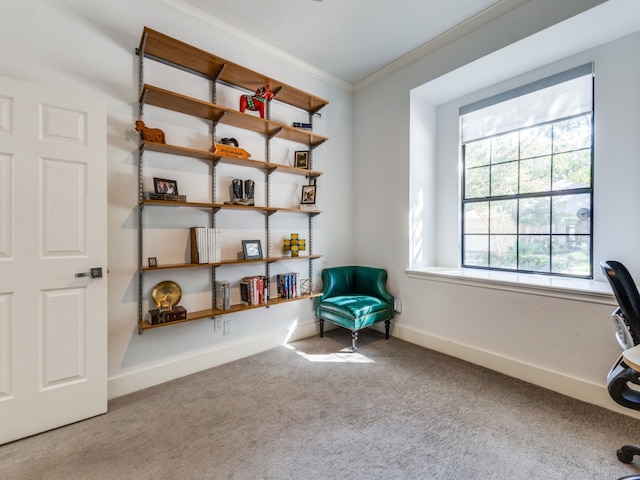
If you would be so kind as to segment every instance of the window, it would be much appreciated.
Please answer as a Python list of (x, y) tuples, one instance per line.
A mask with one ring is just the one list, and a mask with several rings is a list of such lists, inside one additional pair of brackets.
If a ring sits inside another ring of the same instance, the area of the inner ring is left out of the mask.
[(588, 64), (464, 107), (460, 108), (463, 166), (462, 228), (462, 266), (469, 267), (551, 274), (587, 278), (592, 278), (592, 218), (593, 152), (593, 85), (592, 64)]

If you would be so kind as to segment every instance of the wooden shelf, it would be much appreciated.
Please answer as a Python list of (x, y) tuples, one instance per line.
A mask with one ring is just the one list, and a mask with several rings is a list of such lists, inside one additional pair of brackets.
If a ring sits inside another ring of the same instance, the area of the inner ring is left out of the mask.
[(300, 168), (275, 163), (271, 163), (257, 160), (246, 159), (216, 155), (209, 151), (195, 149), (173, 145), (157, 143), (158, 142), (141, 141), (140, 148), (144, 150), (198, 159), (207, 161), (224, 163), (245, 166), (270, 171), (278, 171), (315, 178), (320, 176), (324, 173), (320, 171)]
[(220, 262), (197, 264), (193, 263), (177, 264), (171, 264), (159, 265), (156, 267), (141, 266), (141, 271), (167, 270), (174, 269), (193, 268), (212, 267), (216, 267), (228, 265), (233, 265), (264, 262), (269, 263), (288, 260), (307, 259), (305, 260), (321, 258), (323, 255), (302, 255), (297, 257), (287, 256), (271, 257), (260, 259), (256, 259), (246, 260), (242, 259), (230, 260), (224, 260)]
[(141, 104), (151, 105), (208, 120), (263, 134), (269, 138), (276, 137), (298, 143), (307, 144), (313, 149), (329, 139), (314, 132), (291, 127), (276, 121), (261, 118), (255, 115), (241, 112), (225, 107), (150, 85), (145, 84), (139, 99)]
[(313, 293), (289, 299), (279, 298), (270, 299), (267, 304), (249, 305), (236, 304), (225, 310), (215, 309), (209, 309), (200, 311), (188, 312), (186, 319), (170, 322), (152, 325), (145, 321), (138, 322), (138, 327), (139, 331), (179, 324), (207, 318), (212, 318), (219, 315), (225, 315), (260, 308), (270, 307), (299, 300), (312, 299), (321, 295), (321, 292), (313, 292)]
[(329, 103), (328, 101), (236, 64), (156, 31), (145, 26), (137, 53), (147, 57), (213, 80), (217, 80), (241, 87), (251, 92), (267, 84), (276, 95), (275, 99), (279, 101), (296, 107), (311, 113), (315, 113)]
[(153, 206), (180, 207), (203, 208), (219, 210), (221, 209), (238, 210), (264, 212), (272, 213), (281, 212), (298, 213), (309, 214), (313, 216), (323, 213), (318, 210), (305, 210), (298, 208), (283, 207), (249, 206), (233, 204), (225, 204), (198, 202), (186, 202), (163, 200), (156, 200), (142, 199), (140, 205), (144, 206), (148, 205)]

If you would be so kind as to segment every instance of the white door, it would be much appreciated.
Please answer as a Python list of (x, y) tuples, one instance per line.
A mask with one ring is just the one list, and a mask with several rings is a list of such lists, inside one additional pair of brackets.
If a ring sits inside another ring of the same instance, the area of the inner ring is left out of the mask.
[[(106, 107), (104, 102), (19, 81), (0, 77), (0, 444), (107, 412), (107, 290), (106, 269), (107, 250), (106, 213)], [(92, 270), (101, 267), (103, 277), (75, 276)]]

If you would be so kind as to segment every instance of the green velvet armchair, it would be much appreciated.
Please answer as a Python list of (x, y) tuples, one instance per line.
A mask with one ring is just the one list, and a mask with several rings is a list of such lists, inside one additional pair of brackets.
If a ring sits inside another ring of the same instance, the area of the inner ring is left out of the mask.
[(385, 338), (389, 339), (390, 322), (394, 315), (394, 298), (388, 291), (386, 287), (387, 273), (385, 269), (359, 266), (345, 266), (341, 267), (327, 268), (322, 271), (323, 288), (320, 297), (316, 297), (316, 315), (319, 319), (320, 337), (324, 336), (324, 321), (326, 320), (352, 331), (352, 351), (356, 352), (357, 346), (358, 331), (381, 321), (385, 321)]

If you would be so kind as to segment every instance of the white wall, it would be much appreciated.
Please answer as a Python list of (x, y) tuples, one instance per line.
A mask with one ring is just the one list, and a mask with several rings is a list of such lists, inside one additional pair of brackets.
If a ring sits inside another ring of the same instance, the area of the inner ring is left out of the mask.
[[(352, 96), (337, 83), (307, 73), (244, 41), (232, 40), (217, 30), (203, 18), (192, 17), (186, 12), (165, 9), (163, 2), (139, 0), (112, 0), (105, 2), (78, 0), (2, 0), (0, 23), (0, 75), (102, 97), (108, 104), (108, 125), (109, 329), (109, 362), (110, 396), (116, 396), (281, 344), (295, 323), (298, 335), (316, 334), (312, 301), (302, 301), (232, 316), (232, 335), (226, 336), (214, 331), (212, 320), (202, 320), (137, 334), (137, 133), (132, 129), (138, 110), (138, 58), (135, 54), (144, 25), (329, 100), (317, 129), (331, 140), (316, 150), (314, 168), (325, 173), (319, 180), (318, 203), (323, 213), (315, 218), (315, 252), (326, 255), (314, 263), (316, 286), (322, 267), (352, 262), (352, 244), (347, 240), (352, 230), (353, 182), (352, 161)], [(203, 82), (183, 73), (180, 80), (148, 60), (145, 64), (146, 82), (153, 84), (172, 83), (186, 94), (199, 93)], [(190, 127), (194, 138), (202, 134), (203, 123), (145, 111), (145, 118), (149, 124), (155, 120), (181, 141), (188, 141)], [(175, 279), (184, 289), (187, 310), (202, 301), (202, 295), (189, 295), (192, 290), (204, 290), (201, 277), (191, 272), (177, 271), (156, 280)], [(167, 173), (178, 178), (181, 192), (193, 196), (203, 189), (193, 163), (186, 163), (183, 171), (167, 161)], [(161, 242), (153, 248), (153, 255), (161, 259), (186, 253), (186, 234), (176, 240)], [(219, 269), (218, 277), (262, 273), (257, 271)], [(306, 273), (306, 262), (288, 262), (286, 266)], [(251, 179), (257, 172), (247, 169), (236, 174)], [(226, 248), (228, 252), (241, 251), (239, 242)], [(278, 223), (282, 232), (289, 229), (286, 218)], [(259, 150), (252, 158), (264, 159)]]
[[(364, 194), (356, 198), (356, 240), (365, 247), (355, 251), (360, 263), (373, 260), (389, 269), (391, 290), (403, 301), (403, 312), (396, 317), (392, 335), (477, 363), (559, 392), (630, 414), (628, 409), (618, 409), (605, 390), (606, 374), (620, 352), (609, 317), (614, 305), (613, 298), (553, 294), (440, 278), (418, 278), (405, 272), (408, 267), (433, 266), (459, 266), (458, 145), (457, 106), (524, 82), (590, 61), (596, 62), (596, 105), (594, 271), (600, 280), (598, 261), (614, 257), (627, 263), (640, 279), (640, 258), (635, 240), (640, 234), (640, 217), (632, 213), (632, 207), (640, 202), (638, 153), (640, 114), (633, 106), (640, 102), (640, 62), (636, 53), (640, 47), (640, 33), (609, 44), (605, 42), (639, 30), (637, 3), (613, 0), (565, 23), (544, 29), (554, 23), (542, 17), (537, 9), (546, 4), (548, 14), (553, 7), (547, 2), (529, 2), (517, 11), (403, 69), (355, 95), (355, 172)], [(603, 32), (602, 24), (616, 24), (616, 32)], [(493, 87), (488, 86), (519, 76), (518, 80)], [(390, 221), (393, 228), (376, 228)], [(387, 142), (368, 142), (383, 137)]]
[[(330, 100), (318, 126), (332, 139), (318, 149), (316, 168), (325, 172), (319, 183), (318, 201), (324, 213), (316, 218), (316, 251), (326, 256), (315, 262), (316, 277), (322, 267), (357, 262), (388, 267), (390, 288), (403, 300), (404, 310), (395, 323), (394, 335), (563, 391), (585, 399), (594, 392), (606, 403), (602, 377), (618, 352), (608, 320), (610, 306), (408, 278), (404, 272), (417, 252), (409, 250), (410, 191), (426, 186), (423, 204), (427, 213), (421, 262), (455, 262), (445, 254), (447, 241), (437, 237), (437, 227), (450, 205), (435, 193), (457, 188), (457, 182), (433, 164), (425, 165), (418, 177), (410, 167), (410, 153), (418, 144), (410, 142), (410, 123), (420, 120), (437, 127), (435, 106), (425, 115), (410, 115), (410, 91), (596, 4), (600, 0), (578, 1), (532, 0), (519, 9), (356, 94), (355, 99), (334, 83), (307, 73), (245, 42), (230, 39), (202, 18), (194, 18), (186, 12), (170, 10), (159, 0), (112, 0), (106, 3), (82, 0), (2, 0), (3, 14), (0, 18), (0, 75), (102, 97), (108, 103), (109, 345), (110, 396), (115, 396), (275, 346), (283, 340), (295, 320), (300, 335), (315, 333), (312, 303), (300, 302), (233, 316), (233, 335), (215, 333), (208, 319), (136, 334), (137, 209), (136, 205), (137, 135), (132, 126), (137, 116), (138, 57), (133, 53), (145, 25)], [(615, 172), (631, 167), (638, 149), (632, 136), (619, 135), (616, 143), (599, 141), (599, 151), (612, 162), (600, 170)], [(627, 222), (612, 218), (597, 238), (616, 228), (624, 228), (611, 252), (625, 252), (636, 273), (640, 272)], [(635, 174), (631, 171), (624, 191), (611, 191), (600, 208), (634, 204)], [(529, 53), (539, 64), (522, 66), (520, 74), (564, 57), (560, 44)], [(198, 190), (191, 172), (178, 172), (182, 191)], [(192, 122), (162, 119), (183, 136)], [(638, 115), (630, 108), (625, 119), (631, 131), (637, 131)], [(431, 134), (420, 147), (436, 152), (436, 134)], [(614, 136), (619, 130), (602, 124), (596, 135)], [(192, 280), (188, 274), (175, 274), (188, 293)], [(172, 255), (175, 245), (160, 246), (157, 256)], [(638, 86), (637, 78), (625, 79), (629, 92)], [(621, 94), (612, 96), (618, 104), (631, 104)], [(600, 27), (589, 32), (592, 40), (602, 33)], [(609, 20), (620, 28), (625, 18)], [(189, 81), (185, 88), (200, 89)], [(560, 57), (540, 59), (556, 52)], [(495, 79), (473, 89), (499, 81)]]

